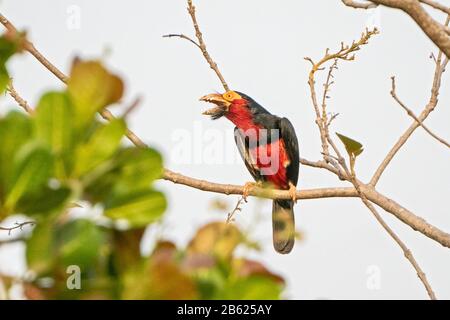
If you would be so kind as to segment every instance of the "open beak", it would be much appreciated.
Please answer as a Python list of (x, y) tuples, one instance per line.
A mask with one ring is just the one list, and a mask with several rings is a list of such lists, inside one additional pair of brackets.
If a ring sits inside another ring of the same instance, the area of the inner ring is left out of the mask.
[(213, 119), (217, 119), (223, 116), (227, 113), (231, 103), (223, 98), (221, 94), (210, 94), (204, 96), (200, 98), (200, 101), (202, 101), (214, 104), (216, 106), (203, 112), (202, 114), (211, 116)]

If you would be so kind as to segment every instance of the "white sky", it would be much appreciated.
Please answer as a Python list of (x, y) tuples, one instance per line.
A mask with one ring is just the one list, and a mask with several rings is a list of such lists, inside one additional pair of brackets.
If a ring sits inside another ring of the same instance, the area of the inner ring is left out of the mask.
[[(387, 9), (369, 13), (344, 7), (340, 1), (320, 0), (313, 1), (225, 0), (197, 0), (198, 18), (210, 51), (232, 88), (247, 93), (273, 113), (288, 117), (297, 129), (301, 147), (301, 156), (311, 160), (320, 159), (320, 144), (307, 84), (307, 76), (310, 66), (302, 57), (321, 58), (326, 48), (337, 49), (342, 41), (351, 42), (374, 20), (381, 28), (381, 33), (359, 52), (355, 62), (341, 62), (331, 94), (328, 110), (341, 113), (332, 129), (361, 141), (366, 149), (357, 162), (357, 173), (362, 180), (367, 180), (399, 136), (412, 121), (390, 97), (390, 76), (396, 75), (398, 94), (410, 108), (419, 114), (429, 98), (433, 69), (429, 55), (435, 48), (410, 19), (399, 11)], [(224, 119), (213, 122), (200, 115), (205, 106), (197, 101), (199, 96), (223, 89), (198, 50), (189, 43), (178, 39), (162, 39), (164, 33), (182, 33), (194, 35), (184, 0), (120, 1), (92, 0), (88, 1), (4, 0), (0, 2), (1, 12), (22, 29), (27, 29), (33, 42), (49, 59), (67, 72), (72, 57), (104, 57), (110, 66), (125, 77), (127, 85), (126, 101), (130, 102), (139, 93), (146, 99), (131, 117), (130, 127), (149, 144), (158, 148), (165, 156), (166, 167), (183, 174), (216, 182), (242, 184), (251, 179), (244, 165), (235, 161), (210, 163), (203, 159), (181, 163), (175, 156), (175, 137), (181, 132), (188, 132), (192, 138), (192, 152), (211, 145), (206, 134), (219, 134), (226, 155), (237, 155), (230, 131), (232, 125)], [(237, 223), (244, 228), (253, 227), (254, 236), (265, 244), (263, 253), (242, 253), (262, 260), (274, 270), (286, 277), (289, 285), (286, 297), (300, 299), (328, 298), (333, 299), (425, 299), (427, 295), (420, 281), (400, 250), (358, 199), (329, 199), (300, 201), (295, 208), (297, 225), (305, 235), (305, 240), (297, 244), (290, 256), (280, 256), (272, 250), (271, 235), (270, 201), (262, 201), (261, 222), (255, 223), (256, 200), (251, 198), (237, 218)], [(443, 230), (450, 231), (450, 214), (447, 203), (450, 187), (449, 152), (419, 128), (381, 178), (377, 189)], [(184, 245), (198, 226), (212, 220), (226, 218), (208, 209), (212, 199), (222, 199), (234, 206), (238, 196), (216, 195), (162, 181), (157, 185), (166, 192), (170, 201), (165, 234)], [(383, 216), (412, 250), (439, 298), (450, 298), (450, 255), (448, 250), (383, 212)], [(34, 106), (43, 90), (63, 87), (55, 78), (29, 55), (22, 55), (11, 64), (16, 89)], [(449, 74), (444, 74), (439, 105), (427, 121), (427, 125), (444, 138), (449, 138), (450, 101)], [(301, 167), (299, 189), (343, 185), (333, 175), (315, 169)], [(0, 270), (20, 270), (23, 266), (17, 247), (0, 247)], [(71, 18), (78, 9), (80, 14), (79, 29)], [(12, 105), (11, 100), (4, 98), (0, 105)], [(321, 91), (321, 81), (317, 81), (317, 88)], [(440, 2), (450, 5), (450, 0)]]

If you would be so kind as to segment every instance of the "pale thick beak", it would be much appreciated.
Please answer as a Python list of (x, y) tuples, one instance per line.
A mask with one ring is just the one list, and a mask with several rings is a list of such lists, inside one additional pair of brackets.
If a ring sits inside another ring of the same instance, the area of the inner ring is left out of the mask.
[(221, 94), (217, 94), (216, 93), (212, 94), (206, 95), (200, 98), (200, 101), (211, 103), (216, 105), (215, 107), (207, 110), (202, 113), (204, 115), (208, 115), (212, 117), (213, 119), (217, 119), (221, 117), (227, 113), (231, 103), (223, 98)]

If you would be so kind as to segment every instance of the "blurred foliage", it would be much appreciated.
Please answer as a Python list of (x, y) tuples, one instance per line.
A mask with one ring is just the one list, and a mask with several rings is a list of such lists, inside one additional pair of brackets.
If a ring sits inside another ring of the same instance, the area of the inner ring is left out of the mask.
[(0, 93), (3, 93), (10, 81), (10, 77), (6, 65), (8, 61), (14, 54), (19, 53), (23, 50), (26, 42), (26, 37), (25, 33), (20, 33), (13, 35), (9, 32), (5, 32), (0, 38)]
[[(223, 222), (216, 222), (205, 225), (197, 232), (186, 248), (177, 248), (173, 242), (159, 240), (149, 257), (142, 257), (139, 248), (144, 229), (131, 229), (124, 232), (107, 228), (100, 228), (88, 220), (80, 219), (60, 225), (39, 225), (35, 231), (35, 241), (29, 243), (28, 258), (29, 266), (40, 273), (40, 278), (26, 285), (26, 296), (31, 299), (213, 299), (279, 299), (284, 285), (284, 280), (279, 276), (272, 273), (260, 263), (249, 259), (234, 257), (235, 247), (246, 243), (240, 232), (234, 225)], [(81, 290), (67, 290), (67, 266), (74, 264), (81, 268)], [(45, 279), (51, 279), (51, 286), (46, 283)]]
[[(106, 107), (119, 102), (124, 92), (124, 85), (120, 77), (110, 72), (98, 61), (77, 61), (73, 63), (66, 90), (46, 92), (41, 98), (33, 114), (29, 115), (16, 111), (10, 112), (0, 118), (0, 221), (15, 214), (25, 215), (37, 225), (26, 242), (26, 260), (31, 276), (24, 283), (24, 295), (30, 299), (278, 299), (284, 286), (282, 278), (270, 272), (261, 263), (236, 257), (235, 250), (239, 245), (249, 245), (243, 234), (233, 225), (220, 222), (208, 224), (200, 229), (186, 247), (178, 248), (170, 241), (158, 241), (148, 258), (141, 255), (140, 246), (146, 226), (160, 220), (166, 208), (166, 196), (153, 187), (153, 182), (161, 176), (163, 168), (161, 155), (155, 149), (125, 146), (123, 142), (127, 128), (125, 119), (118, 118), (108, 122), (100, 121), (97, 113)], [(26, 41), (24, 36), (15, 40), (6, 34), (0, 38), (0, 91), (4, 92), (10, 80), (6, 66), (9, 58), (22, 49)], [(80, 204), (102, 209), (101, 219), (87, 216), (77, 218), (71, 211)], [(8, 277), (0, 276), (0, 282), (7, 288), (14, 282)]]

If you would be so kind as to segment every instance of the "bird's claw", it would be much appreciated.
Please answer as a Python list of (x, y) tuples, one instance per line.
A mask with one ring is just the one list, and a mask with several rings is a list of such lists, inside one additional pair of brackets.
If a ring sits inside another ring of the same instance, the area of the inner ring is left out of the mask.
[(297, 203), (296, 188), (296, 186), (291, 183), (289, 183), (289, 189), (288, 191), (291, 197), (291, 199), (295, 202), (293, 203)]
[(261, 186), (259, 182), (246, 182), (243, 188), (243, 192), (242, 196), (245, 202), (247, 202), (247, 197), (248, 197), (250, 193), (253, 188)]

